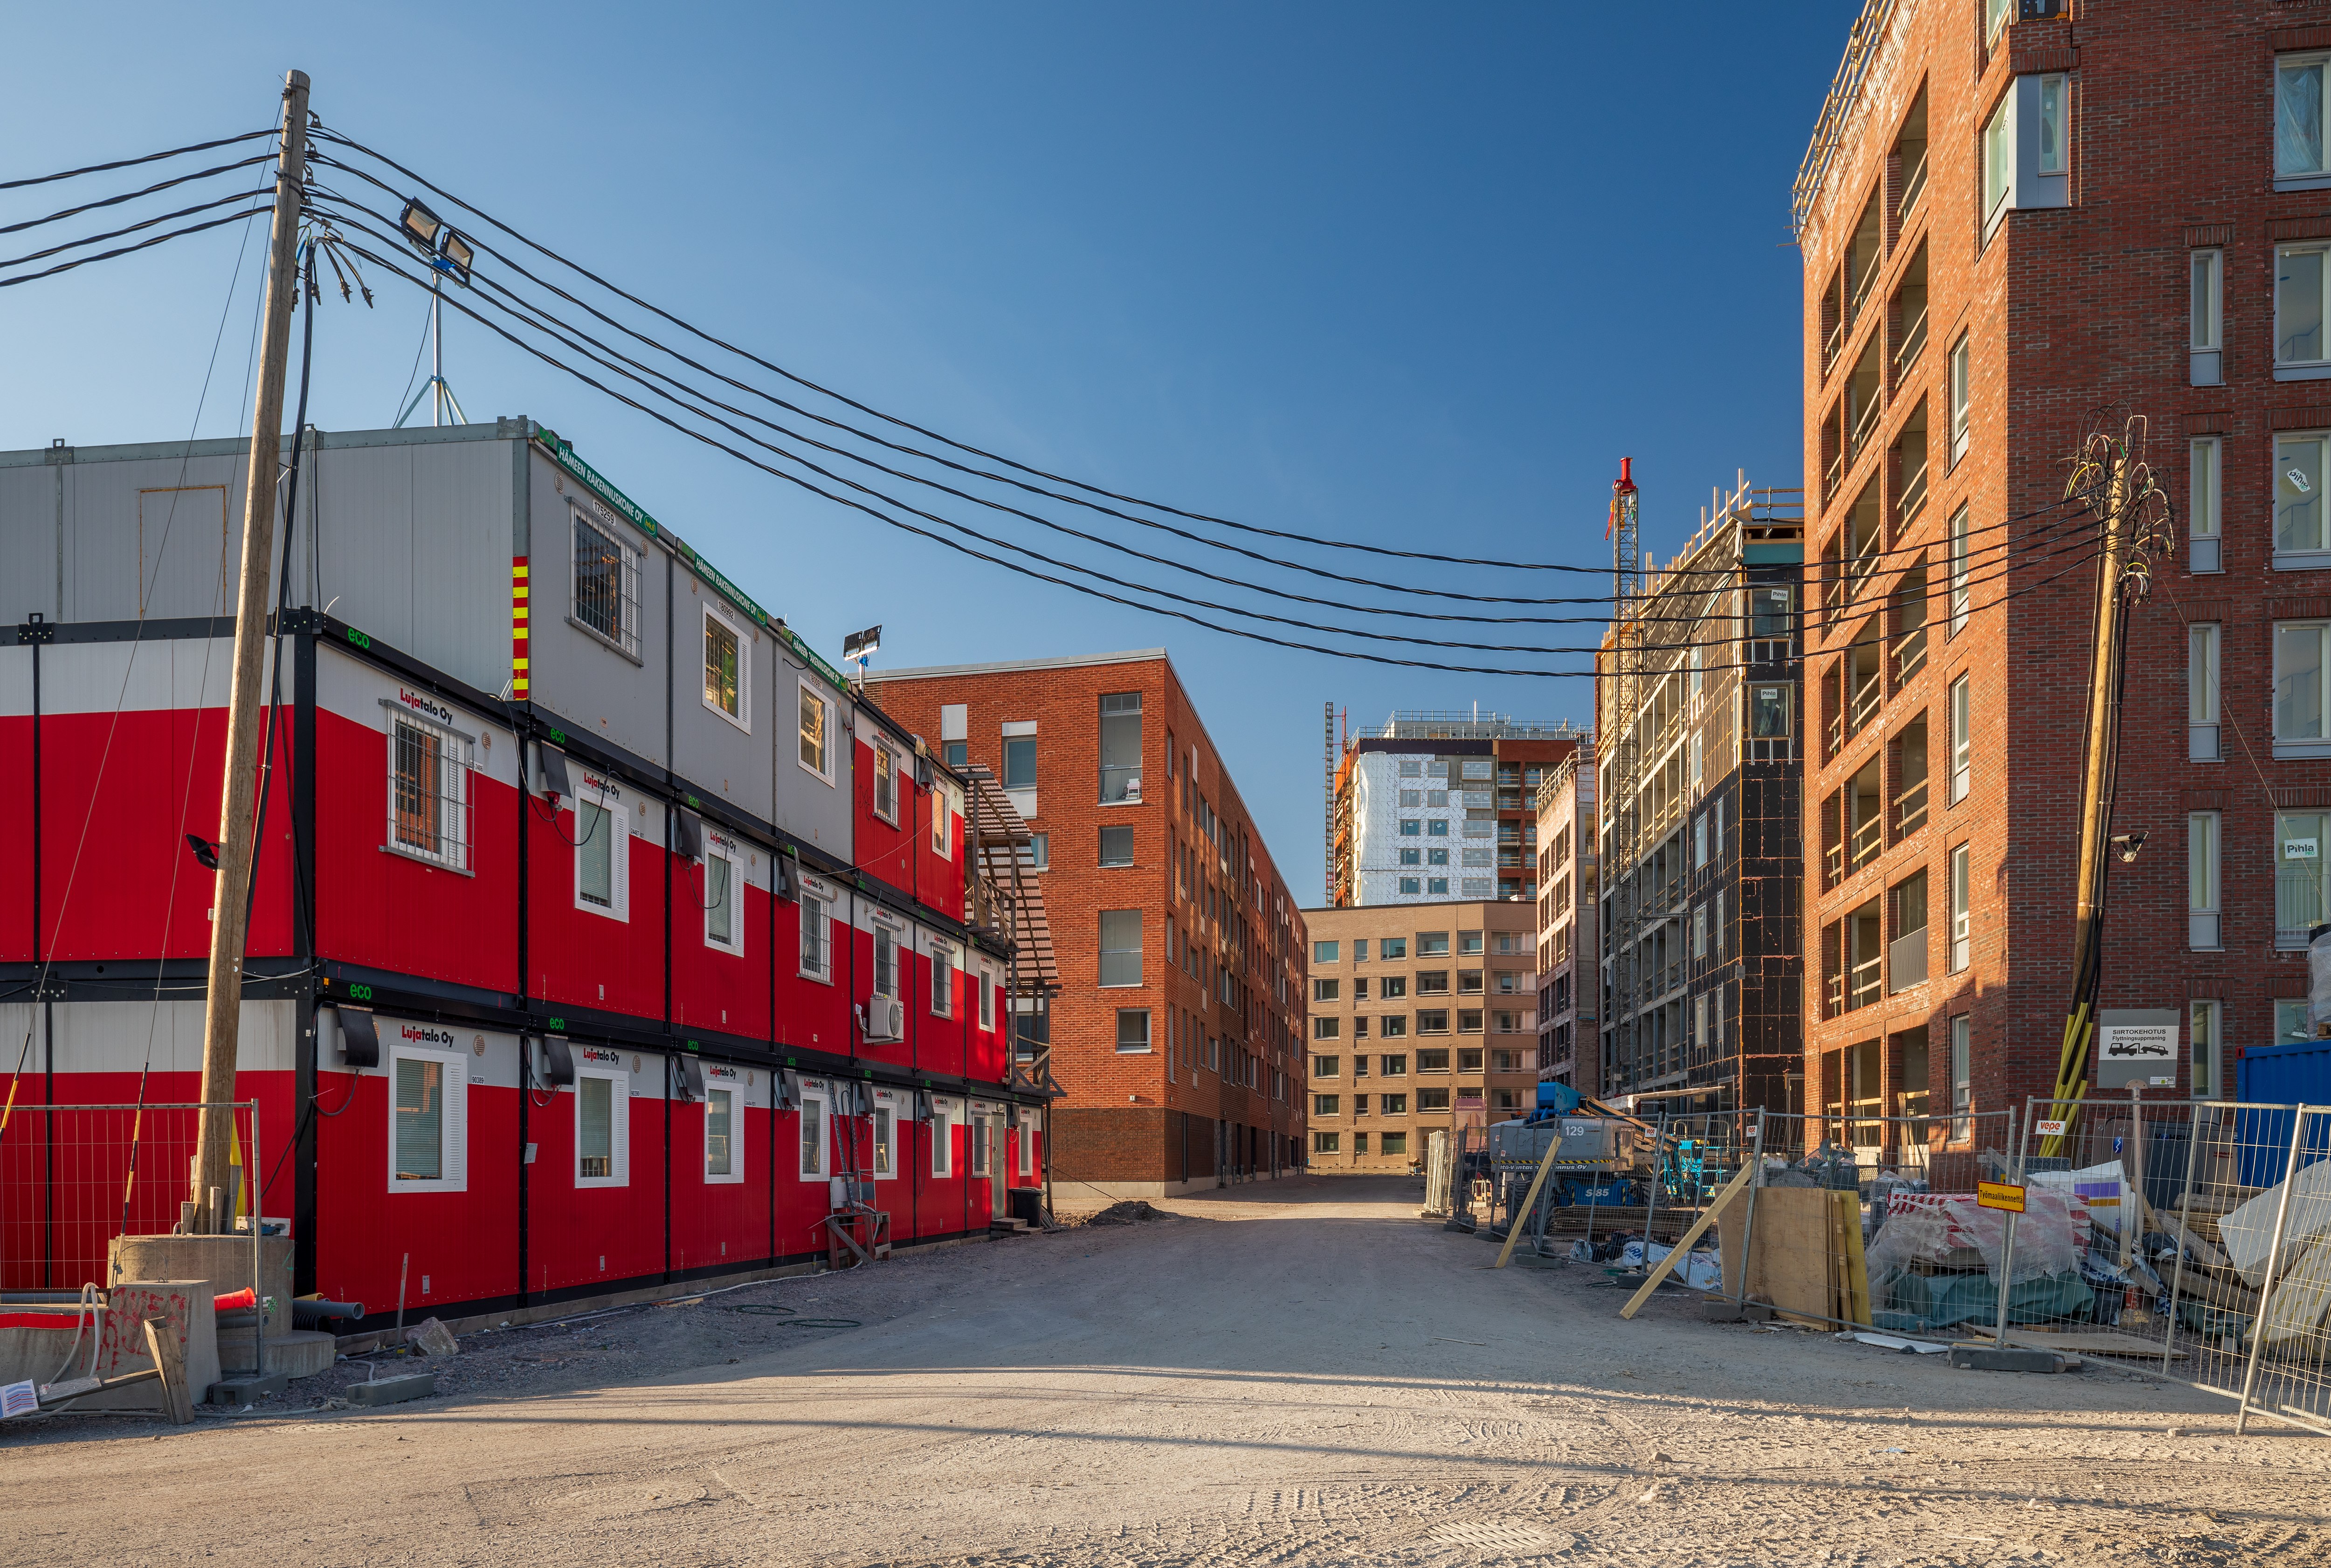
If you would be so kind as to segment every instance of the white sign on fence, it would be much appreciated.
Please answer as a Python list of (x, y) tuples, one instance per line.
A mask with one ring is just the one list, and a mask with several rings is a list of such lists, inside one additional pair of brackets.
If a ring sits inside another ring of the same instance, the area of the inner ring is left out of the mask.
[(2181, 1049), (2181, 1013), (2175, 1009), (2099, 1010), (2092, 1080), (2098, 1088), (2121, 1088), (2134, 1082), (2148, 1082), (2166, 1069), (2173, 1077)]

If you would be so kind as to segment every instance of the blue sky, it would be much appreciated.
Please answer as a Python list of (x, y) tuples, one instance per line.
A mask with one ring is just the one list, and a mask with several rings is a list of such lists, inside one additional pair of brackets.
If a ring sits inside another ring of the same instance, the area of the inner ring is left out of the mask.
[[(263, 125), (287, 64), (309, 71), (324, 119), (679, 314), (867, 403), (1038, 467), (1191, 509), (1331, 538), (1508, 559), (1607, 563), (1602, 520), (1619, 457), (1634, 457), (1649, 549), (1672, 550), (1717, 482), (1800, 483), (1798, 253), (1787, 242), (1788, 190), (1856, 5), (1825, 0), (1782, 8), (1302, 5), (461, 6), (116, 9), (101, 26), (67, 7), (15, 17), (16, 76), (0, 105), (0, 179)], [(522, 412), (543, 421), (830, 654), (846, 632), (881, 622), (891, 667), (1167, 645), (1299, 898), (1319, 898), (1321, 702), (1372, 725), (1394, 708), (1470, 707), (1546, 719), (1591, 717), (1588, 681), (1429, 673), (1263, 647), (1035, 584), (885, 529), (657, 425), (457, 320), (448, 328), (448, 375), (473, 419)], [(0, 380), (0, 448), (231, 434), (245, 421), (257, 230), (233, 296), (239, 236), (231, 228), (0, 295), (12, 373)], [(329, 429), (391, 423), (414, 363), (425, 308), (414, 291), (384, 280), (376, 311), (331, 304), (319, 317), (311, 420)], [(1493, 594), (1595, 592), (1596, 579), (1408, 565), (1311, 549), (1303, 559), (1394, 583)], [(1265, 603), (1121, 557), (1117, 569), (1208, 600)], [(49, 212), (75, 185), (0, 195), (0, 223)], [(1451, 662), (1575, 670), (1582, 659), (1425, 653)], [(955, 504), (952, 513), (1051, 551), (1059, 541)], [(1540, 627), (1507, 641), (1592, 643), (1593, 627)], [(1250, 580), (1228, 556), (1172, 550)]]

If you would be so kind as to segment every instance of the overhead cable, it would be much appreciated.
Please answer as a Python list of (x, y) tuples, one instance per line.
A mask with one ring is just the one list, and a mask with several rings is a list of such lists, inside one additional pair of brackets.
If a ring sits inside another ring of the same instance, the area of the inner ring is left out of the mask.
[(131, 201), (183, 185), (263, 163), (274, 162), (275, 154), (268, 153), (166, 180), (138, 191), (119, 195), (0, 227), (0, 234), (10, 233), (37, 227), (90, 211)]
[(35, 272), (0, 279), (0, 288), (14, 286), (41, 280), (86, 265), (159, 245), (176, 239), (273, 211), (272, 203), (267, 202), (252, 210), (190, 225), (134, 243), (66, 262)]
[(280, 135), (280, 128), (271, 125), (261, 129), (145, 155), (50, 174), (0, 182), (0, 191), (26, 187), (157, 161), (264, 137), (274, 137)]

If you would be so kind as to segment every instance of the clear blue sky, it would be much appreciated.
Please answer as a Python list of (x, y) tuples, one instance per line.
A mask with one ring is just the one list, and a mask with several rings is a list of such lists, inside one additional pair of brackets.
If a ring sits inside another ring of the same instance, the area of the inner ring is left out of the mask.
[[(36, 8), (12, 19), (13, 88), (0, 101), (0, 179), (263, 125), (286, 65), (309, 71), (322, 118), (670, 309), (867, 402), (1039, 466), (1196, 510), (1337, 538), (1497, 557), (1608, 563), (1602, 518), (1620, 456), (1635, 457), (1648, 548), (1663, 556), (1689, 535), (1714, 483), (1800, 484), (1799, 255), (1787, 241), (1788, 189), (1857, 5), (1823, 0), (1785, 7), (1248, 5), (520, 6)], [(1588, 682), (1437, 674), (1263, 648), (1023, 580), (881, 528), (679, 436), (457, 321), (449, 330), (449, 375), (473, 419), (523, 413), (542, 420), (830, 654), (848, 630), (885, 623), (884, 666), (1168, 646), (1299, 898), (1319, 898), (1322, 701), (1373, 724), (1393, 708), (1468, 707), (1586, 722)], [(189, 432), (223, 309), (227, 327), (199, 433), (233, 434), (245, 418), (257, 231), (232, 304), (233, 229), (0, 295), (11, 374), (0, 381), (0, 448), (179, 438)], [(342, 430), (392, 423), (424, 323), (420, 297), (386, 282), (375, 312), (331, 304), (319, 318), (311, 420)], [(1367, 574), (1486, 593), (1592, 592), (1595, 579), (1394, 567)], [(0, 223), (50, 211), (74, 185), (0, 196)], [(1576, 670), (1583, 660), (1457, 655), (1449, 661)], [(1594, 627), (1545, 627), (1510, 641), (1592, 643)], [(1194, 581), (1136, 564), (1130, 575), (1206, 594)]]

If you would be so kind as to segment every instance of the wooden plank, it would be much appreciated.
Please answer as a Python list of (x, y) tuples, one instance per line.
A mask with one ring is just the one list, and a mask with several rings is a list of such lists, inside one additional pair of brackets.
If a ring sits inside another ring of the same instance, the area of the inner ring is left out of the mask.
[(1844, 1242), (1841, 1253), (1847, 1287), (1848, 1310), (1843, 1316), (1846, 1320), (1863, 1326), (1871, 1326), (1870, 1303), (1862, 1231), (1859, 1193), (1841, 1191), (1835, 1195)]
[(1827, 1280), (1828, 1221), (1831, 1207), (1825, 1191), (1812, 1188), (1766, 1187), (1760, 1193), (1749, 1272), (1753, 1288), (1769, 1298), (1777, 1313), (1795, 1321), (1819, 1326), (1831, 1315)]
[(1660, 1259), (1620, 1312), (1622, 1318), (1632, 1318), (1661, 1281), (1679, 1262), (1735, 1196), (1746, 1190), (1755, 1173), (1754, 1166), (1744, 1166), (1716, 1197), (1710, 1205), (1671, 1250)]
[(186, 1383), (182, 1347), (166, 1318), (157, 1316), (145, 1319), (143, 1326), (148, 1352), (160, 1375), (166, 1413), (175, 1424), (188, 1425), (195, 1420), (192, 1397)]
[(1506, 1267), (1531, 1214), (1562, 1145), (1559, 1127), (1549, 1128), (1547, 1147), (1528, 1190), (1527, 1198), (1508, 1224), (1508, 1231), (1493, 1268), (1499, 1269)]

